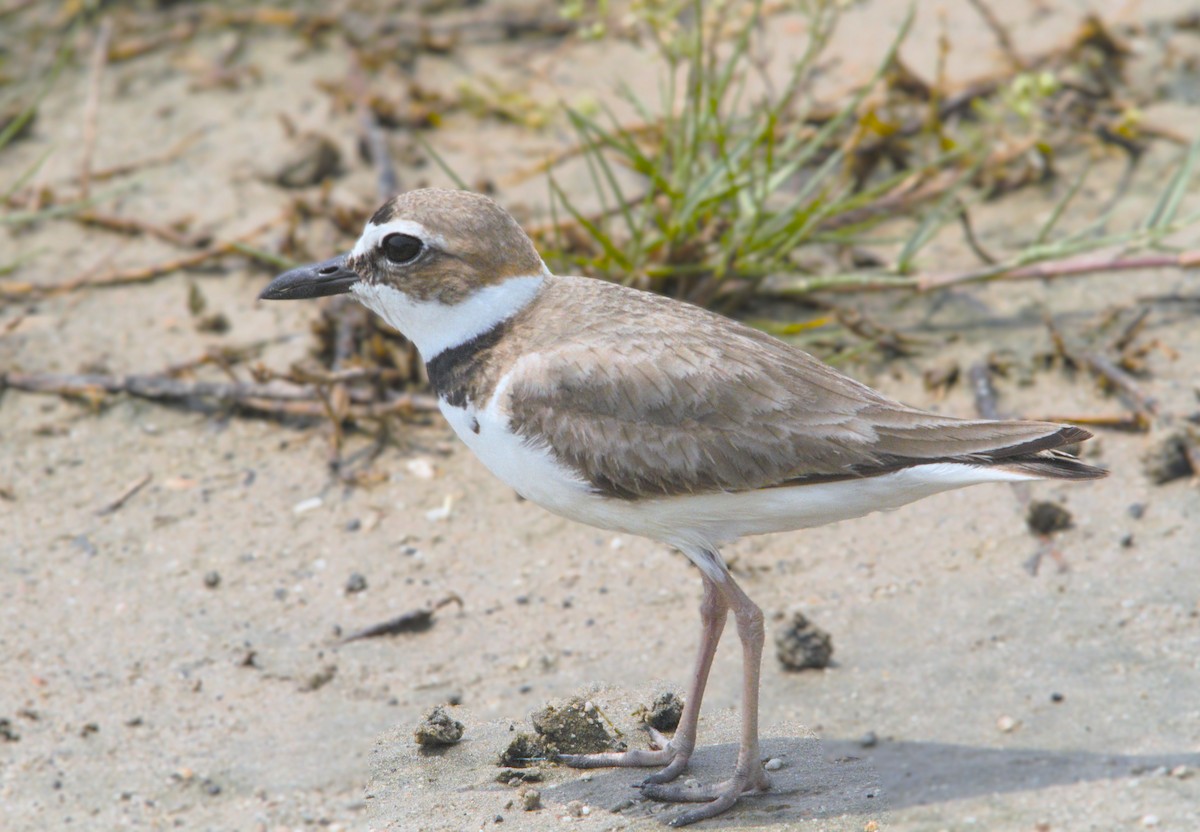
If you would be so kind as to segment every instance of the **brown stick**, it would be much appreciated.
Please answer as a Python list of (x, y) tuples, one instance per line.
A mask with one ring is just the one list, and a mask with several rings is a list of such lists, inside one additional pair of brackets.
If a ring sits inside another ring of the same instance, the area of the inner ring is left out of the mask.
[[(27, 392), (91, 398), (107, 393), (123, 393), (144, 399), (183, 402), (208, 400), (235, 405), (251, 411), (271, 415), (326, 416), (327, 412), (315, 388), (279, 382), (259, 383), (184, 381), (161, 375), (53, 374), (9, 373), (0, 377), (0, 389), (7, 387)], [(436, 399), (428, 394), (405, 393), (385, 402), (376, 402), (371, 391), (350, 391), (351, 404), (345, 414), (351, 418), (374, 418), (397, 413), (431, 413), (438, 410)]]
[[(35, 291), (50, 295), (65, 293), (82, 288), (100, 288), (147, 282), (180, 270), (197, 266), (222, 255), (240, 252), (237, 245), (259, 235), (283, 221), (284, 215), (273, 219), (232, 240), (215, 244), (193, 253), (148, 266), (114, 270), (95, 277), (81, 276), (65, 283), (47, 287), (37, 287)], [(0, 294), (4, 294), (4, 285), (0, 283)]]
[(96, 34), (89, 63), (89, 76), (87, 94), (84, 106), (82, 136), (81, 140), (80, 199), (88, 199), (92, 175), (91, 166), (96, 139), (102, 79), (107, 61), (108, 45), (112, 32), (111, 19), (106, 17), (101, 22)]
[(1158, 413), (1158, 403), (1154, 398), (1146, 394), (1134, 378), (1106, 357), (1094, 352), (1088, 352), (1080, 356), (1085, 365), (1095, 374), (1102, 378), (1126, 398), (1132, 409), (1137, 413), (1152, 416)]
[(196, 239), (184, 235), (171, 227), (133, 218), (128, 218), (104, 214), (93, 211), (86, 211), (74, 216), (77, 221), (85, 225), (94, 226), (119, 233), (133, 235), (148, 234), (169, 243), (187, 248), (195, 248), (198, 244)]
[(1097, 427), (1130, 432), (1146, 432), (1150, 426), (1149, 421), (1140, 414), (1122, 414), (1053, 414), (1029, 416), (1031, 420), (1080, 425), (1086, 427)]
[(120, 495), (96, 511), (96, 516), (104, 516), (115, 512), (121, 508), (126, 502), (143, 488), (152, 480), (152, 473), (148, 473), (131, 483), (122, 491)]
[(945, 274), (930, 274), (916, 277), (915, 288), (922, 292), (973, 282), (1006, 281), (1038, 279), (1048, 279), (1092, 273), (1142, 269), (1177, 268), (1186, 269), (1200, 267), (1200, 250), (1189, 251), (1176, 254), (1154, 254), (1123, 256), (1118, 252), (1110, 250), (1056, 260), (1050, 260), (1026, 266), (999, 270), (992, 268)]
[(973, 7), (984, 21), (996, 39), (1001, 49), (1015, 70), (1024, 71), (1028, 68), (1026, 62), (1018, 52), (1013, 43), (1008, 30), (995, 15), (993, 11), (981, 0), (968, 0), (969, 4)]
[(124, 163), (92, 171), (91, 176), (93, 181), (104, 181), (148, 168), (173, 162), (185, 153), (189, 147), (193, 144), (203, 135), (203, 131), (199, 130), (185, 136), (165, 151), (157, 155), (143, 158), (133, 162)]
[(456, 594), (452, 594), (430, 606), (409, 611), (386, 621), (357, 631), (342, 638), (339, 643), (344, 644), (359, 640), (399, 634), (423, 632), (432, 626), (434, 612), (451, 603), (457, 603), (461, 609), (463, 605), (462, 599)]

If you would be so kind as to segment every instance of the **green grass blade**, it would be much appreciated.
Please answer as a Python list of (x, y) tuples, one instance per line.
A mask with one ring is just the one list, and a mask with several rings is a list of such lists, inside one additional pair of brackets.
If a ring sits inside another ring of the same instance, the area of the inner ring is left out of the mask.
[(1197, 139), (1189, 146), (1182, 163), (1172, 176), (1154, 208), (1142, 227), (1146, 229), (1161, 232), (1172, 223), (1182, 200), (1188, 191), (1188, 187), (1197, 158), (1200, 153), (1200, 139)]

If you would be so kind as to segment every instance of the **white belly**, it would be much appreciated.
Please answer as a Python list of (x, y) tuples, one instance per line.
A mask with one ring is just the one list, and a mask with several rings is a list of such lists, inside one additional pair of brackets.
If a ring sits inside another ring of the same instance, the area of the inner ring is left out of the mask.
[(1033, 478), (1001, 470), (953, 463), (921, 465), (882, 476), (739, 493), (723, 493), (630, 500), (603, 497), (590, 488), (583, 476), (557, 460), (547, 447), (539, 447), (514, 434), (496, 404), (504, 389), (503, 382), (487, 408), (456, 408), (439, 401), (440, 409), (459, 437), (493, 473), (527, 499), (559, 515), (594, 526), (649, 537), (685, 549), (713, 549), (744, 536), (785, 531), (826, 524), (900, 506), (943, 491), (985, 482), (1025, 480)]

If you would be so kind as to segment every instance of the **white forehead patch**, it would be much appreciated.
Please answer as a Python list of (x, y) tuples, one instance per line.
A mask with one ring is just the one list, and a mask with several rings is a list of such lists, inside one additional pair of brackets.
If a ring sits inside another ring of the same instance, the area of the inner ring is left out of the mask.
[(423, 225), (414, 221), (402, 219), (396, 219), (381, 225), (376, 225), (369, 221), (366, 225), (362, 234), (349, 254), (350, 259), (364, 255), (377, 247), (382, 239), (391, 234), (396, 233), (403, 234), (419, 238), (428, 244), (441, 248), (445, 248), (445, 239), (440, 235), (432, 233)]

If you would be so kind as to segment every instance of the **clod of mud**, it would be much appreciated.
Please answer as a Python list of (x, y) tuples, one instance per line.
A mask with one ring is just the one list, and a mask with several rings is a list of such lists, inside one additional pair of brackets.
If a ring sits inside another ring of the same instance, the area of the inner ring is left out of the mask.
[[(500, 755), (498, 762), (499, 766), (512, 769), (518, 769), (537, 765), (547, 761), (551, 756), (538, 737), (521, 731), (516, 735), (505, 750)], [(512, 776), (507, 776), (505, 782), (511, 782)]]
[(829, 665), (833, 652), (832, 639), (830, 634), (810, 622), (804, 614), (798, 611), (793, 611), (787, 626), (777, 632), (775, 638), (777, 658), (785, 669), (798, 671), (809, 668), (823, 668)]
[[(520, 786), (545, 781), (545, 771), (540, 768), (504, 768), (496, 777), (496, 782), (514, 786)], [(526, 742), (530, 739), (528, 734), (522, 734), (518, 736), (526, 738), (521, 742)]]
[(632, 714), (646, 724), (660, 732), (669, 733), (675, 731), (681, 718), (684, 705), (683, 700), (673, 692), (668, 691), (659, 694), (649, 707), (640, 707)]
[(1142, 459), (1144, 471), (1154, 484), (1162, 485), (1181, 478), (1197, 475), (1196, 458), (1200, 453), (1200, 440), (1190, 432), (1180, 431), (1168, 436), (1144, 454)]
[(443, 747), (453, 745), (460, 741), (464, 732), (463, 724), (451, 717), (441, 705), (434, 707), (425, 717), (415, 730), (413, 736), (418, 745), (428, 748), (433, 747)]
[(536, 735), (518, 733), (499, 757), (498, 764), (503, 767), (523, 768), (556, 758), (560, 754), (584, 754), (625, 750), (626, 744), (611, 734), (606, 726), (607, 720), (595, 705), (576, 695), (560, 706), (549, 704), (530, 716)]
[(549, 750), (565, 754), (586, 754), (625, 749), (625, 744), (610, 734), (602, 714), (596, 706), (580, 697), (573, 697), (560, 707), (549, 705), (531, 715), (531, 721), (543, 745)]
[(541, 808), (541, 797), (540, 792), (536, 789), (525, 789), (520, 794), (523, 811), (535, 811)]
[(1035, 534), (1044, 536), (1070, 528), (1073, 524), (1072, 514), (1064, 507), (1057, 503), (1046, 501), (1032, 501), (1029, 505), (1026, 517), (1027, 527)]

